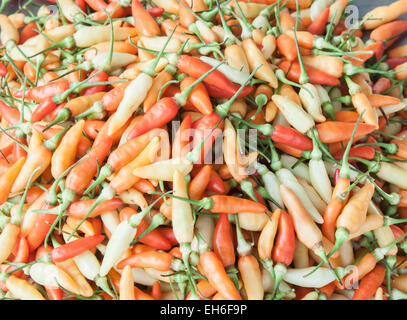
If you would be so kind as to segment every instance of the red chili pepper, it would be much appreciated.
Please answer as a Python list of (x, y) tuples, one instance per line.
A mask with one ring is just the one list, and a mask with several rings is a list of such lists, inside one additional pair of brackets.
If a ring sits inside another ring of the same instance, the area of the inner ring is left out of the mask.
[(53, 262), (61, 262), (76, 256), (94, 247), (103, 241), (105, 237), (104, 235), (95, 235), (93, 236), (81, 238), (65, 244), (53, 249), (50, 253), (50, 257)]
[(38, 28), (35, 22), (30, 22), (32, 23), (27, 24), (22, 30), (20, 34), (20, 39), (19, 44), (23, 44), (29, 39), (39, 34), (38, 32)]
[(130, 140), (143, 134), (155, 128), (159, 128), (171, 121), (177, 114), (179, 108), (174, 99), (170, 98), (162, 98), (147, 111), (143, 116), (141, 120), (137, 122), (128, 135), (127, 140)]
[(85, 0), (75, 0), (75, 4), (83, 11), (86, 12), (86, 4)]
[[(186, 73), (195, 78), (199, 78), (207, 72), (212, 69), (212, 66), (195, 57), (187, 55), (181, 55), (178, 60), (177, 65), (179, 72)], [(224, 91), (224, 95), (231, 97), (239, 90), (240, 86), (230, 81), (224, 74), (217, 70), (215, 70), (204, 79), (205, 83), (218, 88)], [(252, 91), (252, 87), (246, 86), (243, 90), (239, 97), (243, 97), (247, 95)]]
[[(110, 14), (111, 18), (118, 18), (122, 17), (126, 15), (126, 9), (119, 5), (117, 5), (117, 1), (111, 1), (103, 11), (102, 10), (98, 11), (94, 14), (92, 18), (95, 20), (103, 20), (108, 19), (106, 12)], [(134, 27), (131, 24), (130, 27)]]
[(172, 246), (175, 246), (179, 244), (177, 240), (176, 239), (175, 235), (173, 231), (173, 228), (167, 227), (160, 227), (156, 229), (170, 242)]
[(273, 261), (285, 264), (286, 266), (290, 265), (293, 259), (295, 250), (295, 235), (294, 226), (291, 217), (285, 211), (281, 211), (279, 220), (278, 231), (276, 241), (274, 246), (273, 255)]
[(219, 257), (225, 267), (229, 266), (234, 265), (236, 260), (235, 251), (232, 234), (233, 236), (231, 225), (229, 221), (227, 213), (220, 213), (214, 232), (213, 239), (213, 246), (215, 254)]
[(54, 121), (58, 115), (60, 110), (61, 110), (65, 107), (66, 103), (63, 103), (61, 104), (49, 114), (49, 119), (50, 121)]
[(374, 94), (379, 94), (391, 88), (391, 81), (387, 78), (381, 77), (383, 78), (379, 78), (375, 83), (372, 88)]
[(7, 75), (8, 73), (7, 67), (1, 62), (0, 63), (0, 76), (3, 77)]
[[(138, 240), (140, 242), (154, 248), (158, 250), (163, 250), (167, 251), (171, 249), (172, 246), (169, 240), (162, 234), (157, 229), (153, 229), (145, 235)], [(137, 211), (130, 207), (125, 207), (120, 211), (120, 215), (122, 220), (127, 220), (133, 215), (137, 213)], [(150, 226), (145, 220), (141, 220), (141, 221), (137, 228), (136, 238), (146, 230)]]
[[(96, 75), (97, 76), (92, 76), (96, 73), (100, 71), (96, 70), (95, 70), (88, 76), (93, 78), (87, 81), (88, 83), (97, 82), (104, 82), (108, 81), (109, 75), (105, 72), (103, 71)], [(106, 89), (107, 85), (103, 84), (105, 85), (99, 85), (85, 88), (80, 94), (85, 96), (87, 95), (91, 95), (95, 93), (104, 91)]]
[[(402, 229), (395, 225), (391, 225), (390, 228), (393, 233), (395, 239), (398, 239), (402, 237), (405, 233)], [(406, 238), (407, 237), (405, 237), (401, 239), (397, 242), (399, 243), (403, 242)]]
[(158, 8), (153, 8), (147, 9), (147, 11), (150, 15), (154, 17), (158, 17), (162, 15), (164, 12), (165, 11), (164, 8), (156, 7)]
[[(375, 155), (375, 150), (373, 147), (369, 146), (360, 146), (356, 147), (352, 147), (349, 152), (349, 157), (355, 157), (364, 159), (369, 160), (373, 160)], [(341, 160), (343, 156), (343, 151), (341, 150), (333, 154), (333, 157), (337, 160)]]
[(386, 60), (385, 63), (387, 63), (390, 69), (394, 69), (395, 67), (404, 63), (407, 62), (407, 57), (394, 57)]
[[(159, 250), (163, 250), (167, 251), (167, 250), (171, 249), (172, 246), (169, 240), (156, 229), (154, 229), (139, 239), (139, 242), (150, 246), (154, 248)], [(143, 220), (142, 220), (138, 226), (137, 231), (136, 237), (137, 237), (149, 227), (149, 224)]]
[[(333, 86), (337, 86), (341, 83), (339, 79), (326, 73), (320, 71), (313, 68), (309, 66), (304, 65), (306, 72), (310, 79), (310, 83), (315, 84), (319, 84), (324, 85), (322, 84)], [(299, 83), (299, 81), (301, 74), (301, 68), (299, 62), (297, 61), (292, 62), (288, 61), (282, 61), (278, 66), (286, 75), (289, 80)]]
[(275, 125), (272, 133), (271, 138), (275, 143), (285, 144), (300, 150), (312, 150), (313, 148), (312, 140), (307, 137), (296, 130), (292, 128), (280, 125)]
[(37, 106), (32, 114), (32, 122), (35, 122), (40, 121), (47, 115), (57, 108), (57, 106), (53, 100), (52, 97), (49, 97), (44, 100)]
[(221, 194), (223, 194), (225, 193), (225, 189), (224, 184), (222, 179), (217, 173), (214, 169), (212, 169), (210, 179), (208, 184), (207, 187), (208, 190)]

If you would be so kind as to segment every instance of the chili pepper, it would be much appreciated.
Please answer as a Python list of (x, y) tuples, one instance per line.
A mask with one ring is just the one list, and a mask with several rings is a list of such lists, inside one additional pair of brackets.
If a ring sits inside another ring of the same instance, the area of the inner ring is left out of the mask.
[[(81, 200), (71, 203), (67, 210), (68, 215), (81, 220), (93, 205), (96, 200), (94, 199), (87, 199), (85, 200)], [(88, 217), (91, 218), (96, 217), (105, 212), (113, 210), (119, 208), (123, 203), (121, 199), (117, 198), (112, 199), (104, 201), (95, 207), (92, 212)]]
[(132, 15), (134, 19), (135, 24), (134, 25), (137, 31), (137, 34), (144, 36), (151, 37), (156, 35), (160, 35), (160, 29), (158, 25), (149, 13), (142, 7), (141, 3), (137, 0), (132, 0)]
[(393, 37), (397, 36), (402, 33), (406, 29), (406, 25), (405, 21), (398, 20), (400, 21), (395, 21), (384, 24), (380, 26), (371, 32), (370, 36), (370, 40), (371, 39), (378, 41), (386, 41), (386, 47), (390, 46), (396, 39)]
[[(95, 69), (89, 76), (96, 75), (90, 79), (89, 78), (88, 84), (94, 82), (107, 82), (108, 80), (108, 75), (105, 71), (99, 72), (99, 70)], [(95, 94), (95, 93), (104, 91), (107, 85), (105, 84), (101, 84), (103, 85), (97, 85), (92, 87), (88, 87), (83, 90), (83, 91), (79, 93), (84, 96)]]
[(207, 189), (212, 191), (218, 193), (222, 194), (225, 193), (225, 188), (223, 182), (223, 181), (216, 172), (215, 170), (211, 170), (211, 174), (210, 179), (207, 186)]
[[(211, 70), (211, 66), (208, 64), (197, 58), (186, 55), (180, 55), (176, 65), (180, 73), (181, 72), (186, 73), (193, 77), (198, 78), (204, 74)], [(203, 80), (207, 84), (220, 89), (231, 97), (239, 90), (239, 86), (233, 83), (225, 76), (219, 71), (215, 70)], [(249, 94), (252, 90), (252, 86), (246, 86), (241, 92), (238, 97), (243, 97)]]
[(220, 259), (216, 255), (213, 251), (208, 250), (200, 254), (200, 263), (203, 269), (204, 274), (206, 275), (212, 287), (216, 288), (226, 299), (233, 300), (241, 300), (241, 298), (233, 283), (227, 275)]
[(45, 300), (42, 294), (31, 284), (27, 281), (19, 278), (13, 275), (9, 276), (2, 274), (2, 282), (4, 282), (7, 289), (17, 298), (24, 300)]
[(289, 215), (285, 211), (281, 211), (279, 222), (278, 231), (275, 246), (274, 245), (273, 260), (277, 263), (274, 267), (275, 277), (275, 281), (274, 285), (273, 294), (274, 296), (276, 294), (280, 283), (283, 278), (286, 271), (287, 266), (289, 266), (293, 260), (295, 248), (295, 239), (294, 226), (292, 221)]
[(17, 192), (22, 190), (26, 186), (31, 174), (35, 171), (34, 179), (38, 178), (46, 169), (50, 163), (52, 154), (50, 149), (47, 148), (45, 142), (43, 144), (39, 133), (35, 131), (31, 139), (28, 151), (27, 158), (17, 177), (16, 177), (12, 187), (11, 188), (11, 192)]
[(376, 290), (378, 286), (380, 286), (384, 279), (385, 275), (385, 269), (382, 265), (377, 265), (374, 269), (361, 280), (359, 287), (355, 291), (354, 296), (353, 294), (352, 300), (367, 300), (373, 295)]
[[(322, 143), (331, 143), (349, 140), (351, 136), (354, 125), (353, 123), (342, 122), (336, 121), (327, 121), (323, 123), (320, 123), (315, 126), (318, 132), (318, 135)], [(361, 123), (358, 127), (355, 136), (355, 140), (358, 140), (362, 137), (370, 133), (375, 130), (374, 126), (369, 124)]]
[[(33, 100), (37, 102), (41, 102), (45, 99), (51, 97), (64, 93), (65, 91), (69, 89), (69, 82), (62, 80), (49, 83), (42, 86), (38, 86), (34, 88), (28, 88), (25, 92), (25, 98), (28, 99)], [(22, 98), (22, 92), (19, 91), (14, 94), (16, 98)], [(56, 102), (54, 99), (54, 97), (52, 101)]]
[[(332, 76), (328, 74), (317, 70), (309, 66), (305, 65), (305, 69), (310, 79), (310, 84), (316, 84), (336, 86), (340, 84), (340, 82), (337, 78)], [(278, 66), (286, 75), (289, 80), (294, 81), (298, 83), (301, 75), (300, 64), (295, 60), (292, 64), (288, 61), (282, 61)]]
[[(325, 250), (322, 244), (322, 234), (319, 228), (318, 228), (294, 193), (291, 189), (288, 188), (281, 184), (280, 189), (282, 198), (286, 206), (291, 217), (292, 217), (294, 226), (298, 239), (310, 249), (326, 263), (330, 266)], [(333, 271), (335, 277), (340, 283), (337, 273)]]
[(319, 15), (317, 18), (313, 19), (313, 22), (307, 27), (307, 31), (315, 35), (321, 35), (325, 32), (325, 28), (328, 21), (330, 12), (330, 8), (325, 8)]

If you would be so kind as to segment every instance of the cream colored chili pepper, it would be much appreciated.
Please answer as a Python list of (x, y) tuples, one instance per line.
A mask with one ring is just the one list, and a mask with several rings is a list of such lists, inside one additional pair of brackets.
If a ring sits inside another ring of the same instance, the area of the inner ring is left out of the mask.
[(110, 270), (113, 266), (120, 258), (123, 253), (128, 249), (130, 244), (134, 239), (137, 232), (137, 228), (133, 228), (126, 219), (119, 224), (113, 232), (111, 237), (107, 245), (105, 254), (103, 258), (100, 270), (100, 276), (105, 276)]
[(244, 40), (241, 45), (245, 53), (248, 62), (250, 67), (251, 72), (255, 70), (259, 65), (262, 65), (255, 74), (256, 78), (266, 81), (269, 85), (275, 89), (278, 87), (278, 80), (270, 63), (269, 64), (261, 51), (257, 46), (253, 39), (249, 39)]
[(313, 273), (305, 277), (303, 277), (313, 271), (315, 267), (309, 267), (307, 268), (298, 268), (294, 269), (290, 268), (287, 271), (284, 276), (284, 280), (289, 283), (292, 284), (303, 287), (314, 288), (320, 288), (326, 285), (335, 280), (335, 278), (331, 270), (327, 268), (322, 267), (318, 269)]
[[(110, 32), (111, 28), (109, 24), (105, 26), (86, 26), (82, 27), (77, 31), (73, 35), (74, 40), (77, 47), (84, 48), (90, 47), (98, 43), (103, 42), (110, 41)], [(127, 40), (129, 36), (132, 37), (136, 36), (135, 28), (121, 27), (113, 25), (114, 35), (114, 41), (120, 41)]]
[(79, 19), (84, 17), (83, 13), (73, 0), (59, 0), (58, 2), (62, 12), (63, 16), (70, 22), (74, 22)]
[[(194, 225), (192, 211), (190, 204), (182, 200), (174, 198), (172, 201), (172, 224), (173, 230), (175, 237), (179, 243), (189, 243), (193, 240), (194, 234)], [(175, 196), (187, 198), (188, 196), (184, 178), (183, 174), (176, 169), (173, 176), (173, 193)]]
[[(85, 278), (90, 279), (88, 280), (94, 281), (98, 275), (100, 270), (100, 264), (98, 260), (94, 254), (89, 250), (88, 250), (72, 258), (75, 262), (76, 265)], [(62, 230), (66, 232), (63, 233), (63, 237), (66, 243), (76, 240), (74, 237), (68, 240), (69, 236), (73, 230), (73, 228), (65, 224)]]
[(293, 261), (295, 268), (296, 269), (306, 268), (310, 266), (309, 256), (308, 249), (302, 242), (297, 239), (296, 238), (295, 250), (294, 254)]
[(238, 213), (239, 224), (242, 229), (249, 231), (261, 231), (269, 219), (265, 213), (261, 214), (255, 214), (251, 212), (240, 212), (242, 213)]
[(111, 72), (115, 70), (126, 66), (137, 61), (138, 57), (132, 54), (120, 52), (113, 52), (112, 57), (109, 64), (106, 66), (106, 61), (109, 55), (109, 52), (104, 52), (97, 55), (92, 59), (92, 63), (95, 69), (102, 70), (109, 72)]
[(381, 162), (380, 165), (380, 170), (376, 174), (379, 178), (384, 180), (397, 186), (402, 189), (406, 190), (407, 188), (407, 171), (406, 171), (399, 167), (393, 164), (386, 162)]
[(14, 26), (13, 22), (5, 15), (4, 14), (0, 14), (0, 27), (1, 31), (0, 36), (1, 43), (5, 46), (9, 40), (13, 41), (18, 44), (20, 38), (19, 35), (18, 29)]
[(119, 215), (117, 211), (118, 210), (110, 210), (112, 211), (108, 211), (101, 214), (101, 219), (105, 228), (112, 234), (114, 234), (113, 233), (120, 223)]
[[(314, 206), (301, 185), (292, 173), (288, 170), (283, 168), (276, 172), (277, 176), (281, 182), (281, 184), (291, 189), (301, 201), (304, 207), (310, 216), (315, 222), (320, 224), (323, 223), (323, 219), (319, 212)], [(280, 193), (281, 191), (281, 185), (280, 187)]]
[(79, 288), (79, 294), (85, 297), (90, 297), (92, 296), (94, 292), (92, 288), (77, 266), (74, 260), (72, 259), (67, 259), (67, 260), (60, 262), (56, 263), (56, 266), (64, 271), (75, 281)]
[(64, 271), (53, 263), (44, 262), (40, 262), (31, 266), (30, 271), (30, 277), (37, 283), (44, 286), (58, 287), (58, 284), (69, 291), (79, 295), (81, 295), (79, 285), (73, 280), (71, 276)]
[(318, 91), (315, 86), (310, 83), (302, 84), (302, 87), (299, 92), (299, 96), (301, 100), (302, 104), (307, 111), (316, 122), (322, 122), (327, 121), (325, 117), (322, 113), (321, 102), (319, 96)]
[[(195, 228), (199, 233), (208, 246), (208, 247), (212, 249), (213, 247), (213, 236), (215, 228), (215, 224), (213, 218), (205, 216), (199, 216), (196, 221), (195, 226)], [(198, 252), (198, 239), (194, 236), (193, 240), (191, 244), (191, 249), (194, 251)]]
[[(245, 84), (249, 78), (249, 74), (247, 74), (244, 72), (240, 71), (241, 65), (239, 69), (237, 69), (234, 67), (225, 64), (222, 65), (217, 68), (221, 72), (233, 82), (237, 83), (241, 85)], [(205, 56), (201, 56), (200, 59), (201, 60), (210, 65), (213, 67), (217, 66), (219, 63), (219, 61), (215, 59)]]
[(110, 121), (108, 131), (108, 135), (111, 135), (121, 128), (127, 121), (131, 116), (139, 107), (145, 98), (152, 85), (152, 77), (144, 73), (140, 73), (137, 78), (133, 80), (125, 90), (124, 96), (117, 109)]
[[(376, 239), (377, 243), (380, 248), (386, 247), (387, 246), (395, 240), (395, 238), (390, 226), (384, 226), (382, 227), (377, 229), (373, 231), (373, 233)], [(387, 251), (386, 255), (396, 255), (398, 250), (397, 245), (394, 245), (391, 249)]]
[(324, 9), (329, 7), (332, 3), (334, 1), (330, 0), (314, 0), (310, 7), (310, 16), (313, 22), (318, 16), (319, 16)]
[[(309, 173), (309, 169), (307, 165), (303, 163), (297, 163), (298, 159), (289, 155), (285, 154), (282, 154), (280, 158), (281, 164), (282, 162), (283, 167), (291, 171), (297, 178), (301, 178), (305, 180), (310, 183), (311, 183), (310, 175)], [(295, 168), (293, 168), (294, 164), (296, 164)]]
[(327, 206), (327, 204), (321, 198), (315, 189), (305, 180), (297, 177), (298, 182), (301, 184), (307, 194), (309, 198), (313, 204), (321, 214), (322, 216)]
[(312, 128), (314, 127), (315, 123), (312, 117), (307, 113), (297, 104), (291, 100), (285, 97), (278, 95), (274, 94), (272, 97), (273, 102), (275, 103), (288, 122), (297, 130), (304, 134), (308, 132)]
[(354, 254), (353, 249), (352, 242), (348, 240), (349, 241), (345, 241), (339, 250), (339, 254), (342, 268), (352, 264), (354, 261)]
[(178, 52), (181, 47), (182, 43), (179, 39), (173, 37), (168, 41), (168, 39), (170, 37), (164, 36), (159, 36), (155, 37), (140, 37), (140, 39), (144, 48), (152, 50), (159, 51), (163, 48), (166, 42), (168, 42), (166, 46), (164, 52), (170, 53), (174, 53)]
[[(238, 3), (245, 17), (249, 19), (257, 17), (263, 9), (264, 10), (267, 6), (264, 4), (252, 2), (248, 2), (238, 1)], [(236, 1), (230, 1), (229, 5), (234, 7), (237, 14), (237, 15), (241, 16), (239, 10), (237, 10), (237, 6), (235, 2)]]
[(133, 171), (133, 175), (146, 179), (155, 179), (165, 181), (172, 181), (175, 170), (180, 171), (183, 175), (187, 175), (191, 171), (193, 166), (191, 162), (184, 158), (175, 158), (167, 160), (156, 162), (150, 165), (137, 168)]

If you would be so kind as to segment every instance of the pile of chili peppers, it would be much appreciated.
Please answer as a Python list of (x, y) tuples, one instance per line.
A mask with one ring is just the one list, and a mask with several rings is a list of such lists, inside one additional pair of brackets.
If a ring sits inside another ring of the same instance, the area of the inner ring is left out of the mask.
[(12, 15), (1, 14), (9, 1), (3, 1), (0, 10), (0, 154), (0, 291), (2, 299), (43, 300), (170, 300), (177, 299), (226, 300), (407, 300), (407, 99), (407, 45), (400, 45), (407, 23), (399, 17), (407, 11), (407, 0), (399, 0), (374, 9), (348, 26), (346, 11), (349, 0), (58, 0), (46, 5), (30, 0)]

